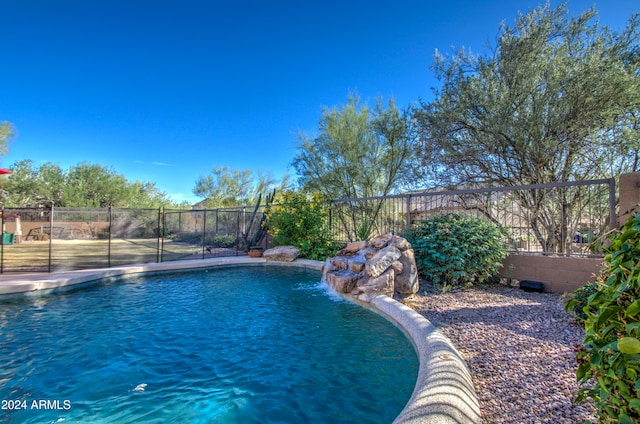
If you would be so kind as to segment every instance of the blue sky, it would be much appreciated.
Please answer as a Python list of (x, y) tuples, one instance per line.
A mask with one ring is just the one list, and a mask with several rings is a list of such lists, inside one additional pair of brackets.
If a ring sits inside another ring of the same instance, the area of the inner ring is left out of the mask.
[[(154, 0), (0, 0), (0, 34), (2, 62), (0, 69), (0, 121), (13, 122), (18, 134), (0, 165), (5, 168), (22, 159), (57, 163), (65, 169), (82, 161), (111, 167), (130, 180), (152, 181), (175, 200), (197, 201), (192, 191), (199, 176), (209, 174), (214, 166), (271, 171), (279, 178), (287, 171), (296, 177), (291, 165), (299, 132), (315, 136), (321, 108), (346, 104), (349, 92), (356, 90), (371, 106), (377, 96), (393, 97), (400, 108), (422, 99), (431, 100), (431, 88), (437, 84), (430, 69), (435, 51), (450, 52), (452, 47), (466, 47), (481, 55), (494, 45), (500, 22), (512, 23), (518, 12), (527, 12), (540, 4), (535, 1), (513, 0), (478, 1), (378, 0), (276, 1)], [(602, 24), (621, 31), (632, 13), (640, 11), (640, 0), (568, 0), (568, 9), (573, 16), (595, 4)]]

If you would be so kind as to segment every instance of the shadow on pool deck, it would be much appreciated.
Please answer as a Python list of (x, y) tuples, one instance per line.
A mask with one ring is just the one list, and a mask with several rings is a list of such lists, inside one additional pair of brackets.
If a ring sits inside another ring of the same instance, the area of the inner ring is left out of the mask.
[[(481, 418), (479, 404), (467, 366), (451, 342), (436, 329), (434, 325), (421, 315), (408, 307), (384, 295), (361, 299), (346, 294), (344, 297), (383, 316), (402, 330), (413, 343), (420, 363), (418, 378), (411, 398), (394, 423), (481, 423)], [(309, 260), (298, 260), (288, 263), (267, 261), (263, 258), (249, 258), (245, 256), (133, 265), (100, 269), (60, 272), (54, 273), (0, 274), (0, 301), (4, 295), (9, 299), (16, 296), (35, 295), (70, 289), (106, 278), (139, 273), (201, 269), (220, 266), (256, 265), (299, 267), (321, 270), (323, 263)]]

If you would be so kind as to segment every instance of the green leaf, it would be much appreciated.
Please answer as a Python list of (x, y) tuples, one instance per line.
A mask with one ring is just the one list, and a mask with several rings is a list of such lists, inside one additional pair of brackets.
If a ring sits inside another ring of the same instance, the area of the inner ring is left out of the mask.
[(630, 354), (632, 355), (627, 354), (624, 359), (626, 366), (635, 368), (636, 369), (640, 370), (640, 354)]
[(611, 330), (619, 328), (621, 325), (619, 322), (615, 321), (606, 327), (602, 332), (602, 338), (604, 339)]
[(618, 423), (621, 424), (634, 424), (633, 420), (627, 415), (622, 413), (622, 414), (619, 415), (618, 419)]
[(601, 327), (610, 317), (616, 313), (616, 309), (614, 308), (607, 308), (602, 312), (598, 318), (597, 323), (597, 327)]
[(578, 381), (586, 381), (590, 379), (592, 375), (590, 371), (591, 368), (589, 363), (587, 362), (583, 362), (578, 368), (576, 375)]
[(629, 402), (629, 406), (639, 412), (640, 412), (640, 399), (636, 398), (634, 399), (633, 399)]
[(619, 380), (616, 383), (617, 388), (619, 393), (625, 398), (628, 398), (630, 395), (629, 389), (628, 387), (623, 381)]
[(618, 340), (618, 350), (623, 353), (628, 354), (635, 354), (640, 353), (640, 340), (633, 337), (624, 337)]
[(619, 238), (619, 240), (623, 243), (632, 236), (636, 235), (637, 233), (637, 231), (632, 228), (628, 228)]
[(634, 331), (638, 331), (636, 330), (640, 329), (640, 323), (636, 322), (637, 323), (631, 323), (626, 325), (626, 332), (627, 334), (631, 334)]
[(625, 316), (629, 317), (630, 316), (635, 316), (639, 314), (640, 312), (640, 299), (631, 304), (627, 309), (625, 315)]

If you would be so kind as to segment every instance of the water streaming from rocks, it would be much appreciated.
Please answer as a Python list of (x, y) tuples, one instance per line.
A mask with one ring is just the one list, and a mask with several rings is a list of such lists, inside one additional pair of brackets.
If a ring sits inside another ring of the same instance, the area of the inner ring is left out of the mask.
[(370, 297), (383, 294), (392, 297), (394, 293), (402, 297), (407, 297), (417, 293), (419, 285), (414, 253), (410, 243), (405, 239), (396, 235), (385, 234), (368, 241), (363, 241), (350, 243), (343, 249), (339, 251), (335, 257), (327, 259), (322, 269), (322, 281), (340, 293), (349, 293), (357, 296), (362, 300), (366, 300)]

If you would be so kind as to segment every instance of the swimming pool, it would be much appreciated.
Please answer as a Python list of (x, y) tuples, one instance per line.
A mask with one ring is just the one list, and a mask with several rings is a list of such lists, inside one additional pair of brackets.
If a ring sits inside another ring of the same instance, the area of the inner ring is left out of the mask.
[(319, 283), (318, 271), (277, 267), (247, 266), (132, 277), (87, 288), (71, 293), (0, 302), (0, 359), (4, 365), (0, 371), (0, 395), (4, 409), (0, 415), (2, 422), (168, 422), (188, 423), (287, 422), (392, 422), (411, 396), (419, 366), (413, 346), (396, 327), (371, 311), (332, 296)]

